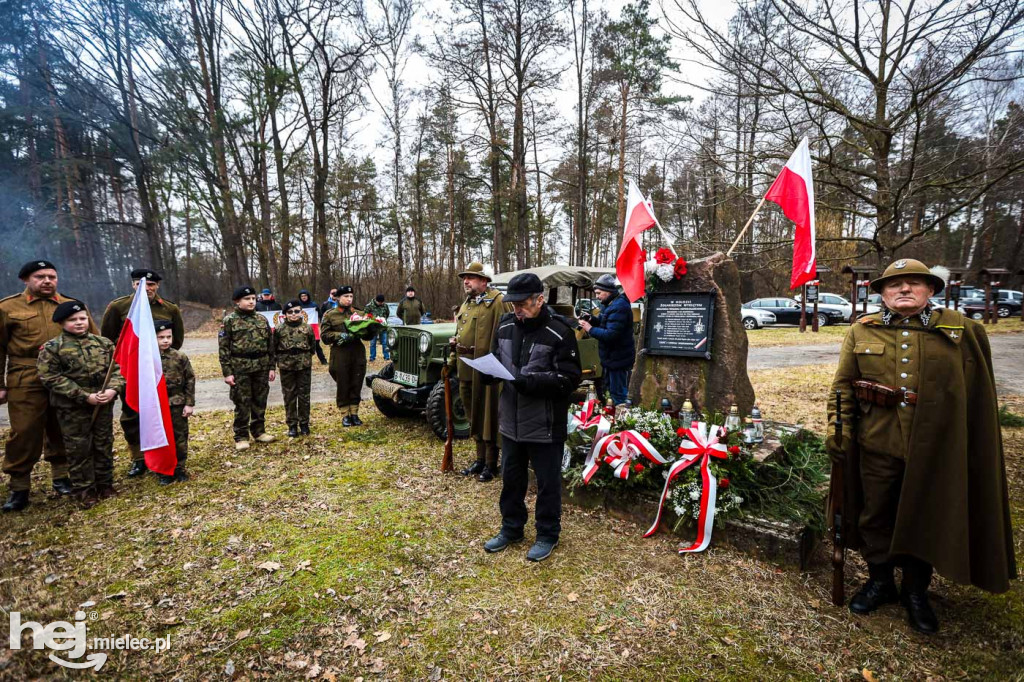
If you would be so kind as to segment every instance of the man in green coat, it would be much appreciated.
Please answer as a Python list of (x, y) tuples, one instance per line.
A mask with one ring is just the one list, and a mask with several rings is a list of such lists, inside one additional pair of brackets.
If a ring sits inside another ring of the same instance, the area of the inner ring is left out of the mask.
[[(146, 268), (137, 268), (131, 272), (133, 292), (137, 289), (142, 279), (146, 279), (146, 292), (150, 303), (153, 320), (170, 320), (172, 327), (172, 348), (178, 350), (182, 347), (184, 339), (184, 325), (180, 308), (158, 294), (162, 277), (159, 272)], [(122, 402), (120, 421), (124, 435), (132, 456), (132, 465), (128, 472), (129, 477), (141, 476), (148, 471), (140, 446), (139, 419), (138, 413)], [(100, 330), (103, 336), (116, 343), (126, 320), (131, 303), (134, 297), (134, 293), (114, 299), (108, 306), (101, 321)]]
[(363, 313), (353, 307), (353, 290), (351, 286), (339, 286), (337, 290), (338, 307), (328, 311), (324, 316), (320, 325), (322, 343), (330, 347), (329, 372), (337, 384), (336, 403), (342, 415), (342, 426), (347, 427), (363, 425), (358, 413), (362, 386), (366, 370), (366, 351), (362, 339), (348, 329), (346, 323), (355, 316), (361, 317)]
[(219, 359), (225, 383), (231, 387), (230, 396), (235, 408), (233, 427), (236, 450), (248, 449), (250, 435), (261, 443), (275, 442), (276, 438), (265, 432), (265, 414), (269, 390), (269, 383), (276, 378), (275, 369), (276, 363), (271, 329), (265, 317), (256, 312), (256, 291), (251, 285), (237, 288), (233, 295), (235, 310), (224, 318), (218, 339)]
[[(951, 309), (930, 307), (929, 297), (941, 292), (945, 283), (918, 260), (896, 260), (870, 286), (882, 296), (883, 311), (857, 319), (845, 338), (830, 395), (840, 392), (844, 426), (842, 440), (835, 435), (835, 399), (829, 400), (829, 451), (859, 460), (860, 499), (856, 501), (858, 538), (847, 539), (860, 547), (871, 577), (850, 601), (851, 612), (867, 614), (885, 604), (902, 601), (913, 629), (928, 634), (936, 632), (939, 624), (926, 595), (934, 569), (955, 582), (974, 585), (991, 592), (1005, 592), (1016, 573), (1003, 452), (989, 342), (982, 326)], [(894, 568), (902, 568), (902, 588), (896, 589)]]
[(457, 372), (459, 396), (471, 424), (471, 433), (476, 443), (476, 460), (461, 473), (465, 476), (475, 475), (480, 482), (490, 482), (498, 472), (499, 457), (497, 408), (498, 400), (498, 385), (484, 385), (481, 373), (458, 361), (458, 357), (476, 359), (490, 353), (494, 333), (505, 310), (502, 294), (489, 286), (493, 275), (482, 263), (472, 262), (464, 271), (459, 273), (466, 296), (456, 315), (456, 333), (450, 340), (451, 351), (448, 361), (449, 370)]
[(412, 286), (408, 286), (406, 292), (406, 296), (399, 304), (396, 311), (396, 315), (403, 320), (404, 325), (416, 325), (420, 324), (422, 316), (425, 312), (425, 307), (421, 300), (416, 296), (416, 289)]

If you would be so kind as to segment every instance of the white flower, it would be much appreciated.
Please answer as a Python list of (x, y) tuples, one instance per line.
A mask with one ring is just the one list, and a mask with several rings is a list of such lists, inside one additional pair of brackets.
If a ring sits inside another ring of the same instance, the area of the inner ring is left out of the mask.
[(691, 491), (689, 496), (691, 500), (697, 501), (701, 498), (701, 494), (699, 491), (693, 490), (695, 491)]
[(644, 266), (645, 268), (645, 273), (648, 274), (654, 273), (658, 267), (658, 263), (654, 259), (650, 259), (645, 262)]
[(657, 276), (664, 282), (668, 282), (673, 280), (675, 275), (674, 268), (674, 264), (663, 264), (657, 266), (655, 271)]
[(738, 505), (742, 504), (745, 500), (741, 497), (737, 496), (733, 496), (733, 501)]
[(663, 479), (667, 480), (669, 476), (669, 473), (667, 469), (665, 470), (663, 470), (662, 473)]

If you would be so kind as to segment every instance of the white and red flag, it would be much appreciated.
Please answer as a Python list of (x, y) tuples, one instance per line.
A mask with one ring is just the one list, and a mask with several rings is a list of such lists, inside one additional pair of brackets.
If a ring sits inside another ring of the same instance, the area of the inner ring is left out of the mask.
[(791, 275), (791, 289), (795, 289), (805, 283), (816, 278), (814, 193), (808, 139), (804, 137), (783, 168), (765, 195), (765, 199), (779, 205), (786, 216), (796, 224)]
[(650, 206), (632, 179), (629, 185), (627, 206), (622, 243), (616, 261), (616, 274), (629, 300), (633, 303), (645, 295), (645, 268), (646, 254), (641, 244), (641, 233), (657, 225), (657, 221)]
[(147, 467), (154, 472), (172, 476), (176, 465), (176, 453), (168, 397), (150, 305), (146, 291), (146, 279), (142, 278), (139, 283), (115, 349), (115, 357), (126, 382), (125, 403), (139, 414), (140, 443)]

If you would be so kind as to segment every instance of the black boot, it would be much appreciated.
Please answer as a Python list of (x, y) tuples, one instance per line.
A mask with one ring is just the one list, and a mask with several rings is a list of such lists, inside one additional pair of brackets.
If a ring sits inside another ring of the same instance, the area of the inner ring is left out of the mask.
[(851, 612), (862, 615), (870, 613), (887, 604), (895, 603), (900, 599), (895, 583), (893, 573), (894, 566), (890, 561), (882, 564), (869, 564), (869, 570), (870, 578), (852, 598), (849, 605)]
[(349, 416), (352, 427), (353, 426), (362, 426), (363, 424), (357, 413)]
[(345, 427), (349, 427), (353, 426), (353, 424), (349, 415), (347, 415), (343, 417), (342, 422), (342, 426)]
[(171, 484), (175, 482), (175, 477), (172, 475), (158, 474), (158, 485), (162, 486), (166, 486)]
[(477, 477), (478, 482), (488, 482), (494, 479), (495, 475), (493, 471), (490, 466), (484, 465), (483, 469)]
[(300, 425), (300, 431), (301, 435), (305, 436), (310, 435), (310, 428), (308, 424), (304, 424), (306, 425)]
[(73, 491), (69, 477), (63, 477), (61, 478), (53, 479), (52, 484), (54, 491), (63, 496), (71, 494)]
[(174, 471), (174, 478), (176, 482), (185, 482), (190, 480), (190, 476), (186, 469), (181, 465), (177, 465)]
[(903, 570), (903, 577), (901, 601), (907, 612), (909, 625), (917, 632), (930, 635), (936, 633), (939, 628), (938, 620), (928, 600), (927, 592), (932, 576), (933, 570), (931, 565), (917, 558), (905, 557), (902, 562)]
[(129, 477), (136, 477), (145, 474), (148, 470), (148, 469), (143, 458), (138, 460), (133, 460), (131, 467), (126, 475)]
[(462, 470), (461, 473), (464, 476), (471, 476), (479, 474), (484, 470), (485, 466), (483, 460), (477, 460), (472, 464), (468, 467)]
[(7, 500), (2, 507), (2, 512), (11, 512), (20, 511), (26, 508), (29, 504), (29, 491), (26, 490), (22, 491), (11, 491)]
[(294, 438), (299, 436), (298, 428), (294, 426), (290, 426), (287, 433), (288, 437)]

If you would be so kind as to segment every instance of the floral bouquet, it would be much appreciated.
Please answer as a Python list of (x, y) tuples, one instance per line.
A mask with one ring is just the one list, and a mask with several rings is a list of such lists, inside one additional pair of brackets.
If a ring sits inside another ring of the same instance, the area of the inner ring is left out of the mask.
[(385, 318), (381, 317), (376, 317), (370, 314), (362, 315), (355, 313), (349, 319), (345, 321), (347, 331), (361, 339), (368, 340), (374, 338), (384, 329), (388, 326)]
[[(563, 469), (567, 480), (572, 486), (588, 485), (598, 487), (618, 484), (633, 488), (637, 487), (655, 489), (661, 480), (651, 474), (658, 465), (670, 463), (672, 454), (678, 446), (679, 439), (675, 435), (670, 417), (658, 411), (635, 408), (628, 411), (624, 417), (617, 421), (609, 419), (610, 427), (603, 436), (598, 436), (593, 440), (587, 440), (582, 444), (590, 444), (585, 456), (574, 457)], [(570, 442), (579, 432), (570, 435)], [(578, 447), (573, 451), (579, 453), (583, 449)]]
[(647, 275), (649, 288), (653, 288), (657, 281), (667, 282), (679, 279), (687, 274), (687, 263), (684, 257), (678, 256), (672, 249), (663, 247), (657, 250), (654, 257), (645, 262), (645, 271)]

